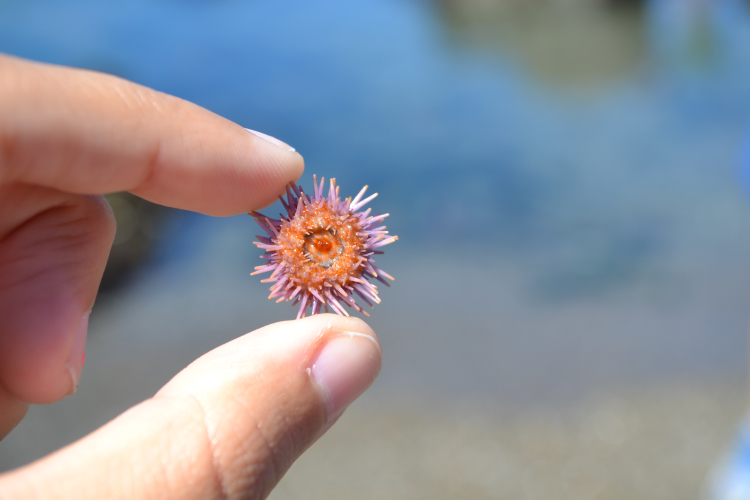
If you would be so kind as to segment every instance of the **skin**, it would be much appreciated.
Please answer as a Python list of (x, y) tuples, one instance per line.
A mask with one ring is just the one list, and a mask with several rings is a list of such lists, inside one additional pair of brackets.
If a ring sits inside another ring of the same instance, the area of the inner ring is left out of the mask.
[[(246, 213), (270, 205), (288, 182), (299, 179), (304, 167), (302, 157), (196, 105), (108, 75), (40, 64), (0, 55), (0, 437), (4, 436), (23, 418), (29, 404), (47, 404), (74, 393), (82, 368), (75, 345), (93, 304), (115, 230), (113, 214), (101, 194), (126, 190), (158, 204), (220, 216)], [(80, 499), (265, 498), (294, 460), (331, 426), (345, 408), (371, 384), (381, 368), (378, 338), (362, 320), (320, 314), (312, 318), (273, 324), (239, 338), (197, 359), (153, 396), (85, 438), (37, 462), (0, 475), (0, 499), (71, 498)]]

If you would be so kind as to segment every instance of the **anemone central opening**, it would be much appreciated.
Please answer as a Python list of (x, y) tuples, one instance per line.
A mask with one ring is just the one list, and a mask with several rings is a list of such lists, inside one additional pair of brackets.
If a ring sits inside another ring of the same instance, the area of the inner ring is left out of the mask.
[(326, 252), (331, 250), (333, 245), (329, 238), (320, 238), (315, 240), (313, 244), (316, 248), (317, 249), (322, 252)]
[(336, 260), (344, 251), (344, 244), (334, 230), (328, 230), (320, 228), (313, 231), (305, 235), (304, 250), (306, 256), (314, 263), (323, 268), (328, 268), (332, 266)]

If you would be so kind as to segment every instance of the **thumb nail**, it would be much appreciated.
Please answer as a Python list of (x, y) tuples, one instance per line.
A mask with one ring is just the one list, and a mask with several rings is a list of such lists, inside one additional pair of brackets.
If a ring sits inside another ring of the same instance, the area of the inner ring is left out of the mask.
[(245, 129), (253, 134), (289, 152), (295, 152), (296, 150), (292, 147), (276, 138), (260, 132), (249, 129)]
[(366, 390), (373, 382), (380, 370), (381, 358), (380, 347), (377, 341), (371, 336), (365, 334), (352, 332), (345, 332), (335, 336), (324, 345), (313, 361), (310, 372), (313, 379), (321, 388), (325, 398), (329, 423), (341, 414), (343, 410)]
[(87, 312), (82, 318), (75, 336), (72, 347), (65, 365), (71, 377), (72, 388), (69, 394), (73, 394), (77, 389), (81, 376), (81, 374), (85, 359), (85, 351), (89, 318), (90, 312)]

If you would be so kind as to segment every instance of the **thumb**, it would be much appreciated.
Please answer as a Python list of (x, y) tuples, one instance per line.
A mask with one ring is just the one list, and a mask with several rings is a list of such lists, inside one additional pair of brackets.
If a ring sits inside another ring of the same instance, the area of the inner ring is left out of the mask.
[(318, 315), (305, 319), (273, 324), (228, 343), (203, 356), (180, 373), (152, 398), (136, 406), (89, 436), (46, 458), (0, 477), (0, 496), (3, 500), (16, 498), (143, 499), (265, 498), (298, 456), (317, 439), (348, 405), (370, 385), (380, 370), (381, 354), (377, 338), (369, 327), (360, 320), (329, 315)]

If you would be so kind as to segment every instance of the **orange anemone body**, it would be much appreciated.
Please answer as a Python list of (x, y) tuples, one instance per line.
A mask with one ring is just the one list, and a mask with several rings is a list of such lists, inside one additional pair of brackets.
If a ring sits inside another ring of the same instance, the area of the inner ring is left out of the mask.
[(268, 236), (257, 236), (256, 246), (266, 251), (262, 257), (268, 263), (255, 268), (254, 274), (272, 272), (271, 276), (261, 281), (272, 284), (269, 299), (277, 298), (277, 302), (290, 301), (299, 306), (297, 317), (304, 317), (309, 307), (312, 314), (318, 314), (323, 307), (341, 315), (349, 316), (342, 304), (368, 315), (356, 301), (355, 296), (370, 306), (380, 302), (377, 288), (369, 279), (374, 279), (388, 285), (387, 279), (394, 279), (376, 265), (373, 255), (382, 254), (381, 248), (398, 240), (398, 236), (390, 236), (383, 226), (377, 227), (389, 214), (370, 215), (371, 209), (360, 210), (378, 194), (363, 198), (367, 185), (354, 198), (340, 199), (335, 181), (331, 178), (328, 196), (323, 196), (324, 182), (313, 176), (314, 194), (308, 197), (297, 184), (289, 183), (286, 197), (279, 197), (287, 213), (277, 221), (257, 212), (250, 213)]
[(301, 208), (299, 216), (284, 222), (279, 232), (277, 243), (281, 248), (277, 252), (279, 261), (283, 262), (285, 271), (290, 281), (305, 288), (321, 290), (336, 284), (342, 287), (349, 286), (351, 278), (361, 278), (364, 271), (364, 258), (360, 255), (364, 247), (364, 238), (358, 234), (359, 230), (358, 218), (348, 215), (335, 215), (325, 201), (321, 201)]

